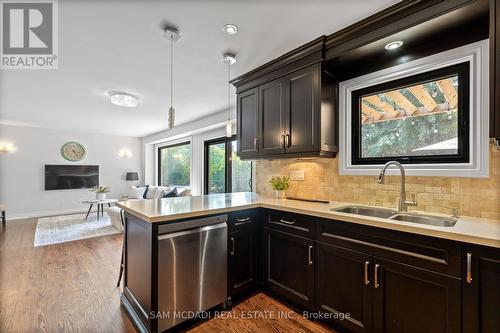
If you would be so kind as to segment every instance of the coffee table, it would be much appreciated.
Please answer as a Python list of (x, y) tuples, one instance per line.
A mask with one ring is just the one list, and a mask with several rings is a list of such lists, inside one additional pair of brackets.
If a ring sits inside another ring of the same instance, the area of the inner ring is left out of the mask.
[(115, 199), (106, 199), (102, 200), (87, 200), (82, 202), (90, 205), (86, 215), (85, 220), (87, 220), (93, 206), (93, 205), (97, 205), (97, 220), (99, 220), (99, 216), (103, 216), (104, 205), (108, 204), (108, 207), (111, 207), (111, 204), (116, 202), (119, 200)]

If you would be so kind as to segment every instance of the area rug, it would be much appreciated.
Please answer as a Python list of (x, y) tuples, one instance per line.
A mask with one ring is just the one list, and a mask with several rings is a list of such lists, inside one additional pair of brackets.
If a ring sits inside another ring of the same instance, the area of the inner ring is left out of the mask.
[(98, 221), (94, 213), (85, 220), (85, 214), (76, 214), (39, 218), (37, 223), (34, 242), (35, 247), (72, 241), (119, 233), (121, 232), (112, 225), (110, 216), (105, 212)]

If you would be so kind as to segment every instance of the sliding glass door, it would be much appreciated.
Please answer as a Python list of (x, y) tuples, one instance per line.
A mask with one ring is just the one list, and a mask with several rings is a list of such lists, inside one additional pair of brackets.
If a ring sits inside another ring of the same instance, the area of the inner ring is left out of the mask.
[(210, 140), (205, 142), (205, 164), (204, 168), (205, 172), (204, 191), (205, 194), (218, 193), (241, 192), (247, 192), (252, 191), (252, 163), (249, 161), (242, 161), (236, 154), (236, 142), (235, 138), (219, 138), (221, 139)]

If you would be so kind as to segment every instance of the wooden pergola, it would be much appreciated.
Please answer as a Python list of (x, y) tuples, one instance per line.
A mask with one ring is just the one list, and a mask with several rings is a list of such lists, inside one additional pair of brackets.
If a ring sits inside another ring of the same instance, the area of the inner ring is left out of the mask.
[[(427, 115), (435, 113), (448, 112), (457, 110), (458, 98), (457, 90), (453, 84), (452, 78), (446, 78), (435, 82), (437, 87), (444, 97), (447, 102), (438, 104), (429, 91), (423, 84), (412, 86), (407, 88), (408, 90), (420, 104), (417, 106), (399, 90), (394, 90), (378, 94), (362, 97), (361, 106), (361, 111), (362, 123), (370, 123), (391, 120), (413, 116), (418, 116)], [(387, 102), (389, 98), (394, 105)]]

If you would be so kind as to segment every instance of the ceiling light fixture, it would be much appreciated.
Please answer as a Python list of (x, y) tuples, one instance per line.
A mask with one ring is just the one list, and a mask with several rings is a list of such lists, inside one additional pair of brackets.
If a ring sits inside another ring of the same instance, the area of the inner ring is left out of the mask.
[(225, 24), (222, 28), (223, 32), (224, 32), (229, 35), (231, 35), (236, 34), (238, 29), (236, 25), (232, 24)]
[(227, 80), (227, 90), (228, 104), (227, 108), (228, 118), (226, 124), (226, 137), (230, 138), (233, 134), (232, 128), (231, 111), (231, 85), (229, 81), (230, 81), (230, 66), (236, 62), (236, 58), (235, 54), (231, 53), (224, 53), (221, 61), (226, 64), (227, 64), (228, 75)]
[(171, 70), (170, 77), (170, 107), (168, 111), (168, 129), (173, 129), (175, 125), (175, 110), (173, 106), (173, 43), (178, 41), (181, 37), (177, 29), (168, 26), (165, 30), (165, 38), (170, 40), (170, 72)]
[(138, 104), (138, 98), (135, 96), (131, 94), (123, 92), (119, 92), (115, 91), (109, 93), (110, 100), (112, 104), (123, 107), (136, 107)]
[(404, 44), (403, 41), (394, 41), (385, 45), (385, 49), (388, 50), (392, 50), (396, 49), (400, 47)]

